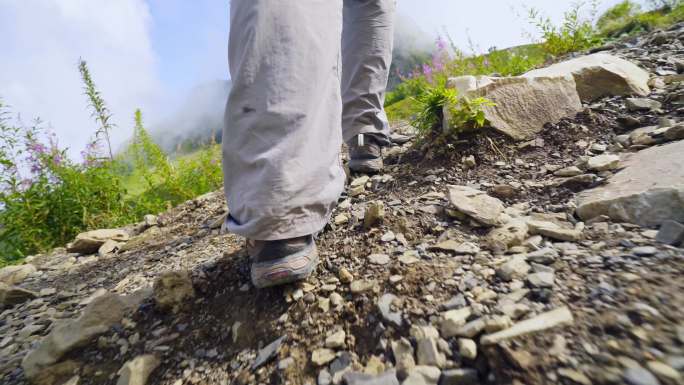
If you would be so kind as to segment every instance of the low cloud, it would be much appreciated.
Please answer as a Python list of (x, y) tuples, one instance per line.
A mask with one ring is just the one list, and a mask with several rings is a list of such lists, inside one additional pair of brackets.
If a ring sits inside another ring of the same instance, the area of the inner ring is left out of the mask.
[(30, 1), (0, 0), (0, 34), (3, 38), (3, 58), (0, 62), (0, 97), (26, 122), (38, 116), (55, 130), (62, 146), (70, 146), (70, 153), (74, 158), (94, 133), (95, 125), (90, 115), (77, 68), (79, 57), (88, 62), (94, 81), (114, 114), (113, 121), (117, 126), (112, 134), (114, 145), (121, 143), (131, 134), (133, 110), (138, 107), (155, 112), (162, 101), (162, 86), (159, 80), (156, 59), (150, 38), (151, 16), (145, 0), (94, 1), (90, 0), (34, 0)]

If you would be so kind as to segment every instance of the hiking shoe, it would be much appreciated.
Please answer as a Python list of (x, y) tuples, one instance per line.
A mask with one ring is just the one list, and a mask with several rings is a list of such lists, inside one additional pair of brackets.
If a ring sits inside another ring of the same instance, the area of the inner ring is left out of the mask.
[(312, 235), (302, 237), (272, 241), (265, 241), (247, 240), (247, 251), (252, 260), (251, 267), (251, 279), (254, 286), (258, 288), (264, 288), (289, 283), (306, 279), (314, 270), (318, 262), (318, 252)]
[(363, 173), (376, 173), (382, 171), (383, 167), (382, 150), (381, 146), (377, 140), (371, 135), (360, 134), (355, 137), (348, 143), (350, 159), (348, 164), (351, 171)]

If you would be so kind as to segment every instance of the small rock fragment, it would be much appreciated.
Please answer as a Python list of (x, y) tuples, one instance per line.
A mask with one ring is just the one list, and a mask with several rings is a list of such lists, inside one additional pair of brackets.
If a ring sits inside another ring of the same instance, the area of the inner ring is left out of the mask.
[(4, 307), (11, 307), (22, 303), (38, 297), (38, 293), (33, 292), (19, 287), (14, 286), (10, 286), (0, 282), (0, 310)]
[(531, 267), (526, 261), (525, 255), (517, 255), (512, 257), (506, 262), (500, 266), (497, 270), (497, 275), (506, 281), (510, 281), (516, 279), (521, 279), (525, 278)]
[(194, 298), (195, 293), (189, 271), (169, 271), (161, 274), (156, 280), (153, 287), (154, 293), (154, 298), (157, 305), (160, 309), (169, 310), (176, 313), (186, 306), (190, 305), (190, 301)]
[(372, 264), (377, 265), (386, 265), (390, 263), (391, 259), (389, 255), (383, 254), (372, 254), (367, 257), (369, 262)]
[(385, 207), (383, 202), (371, 202), (366, 209), (364, 217), (364, 228), (369, 229), (378, 225), (382, 223), (384, 219), (385, 215)]
[(139, 356), (125, 363), (118, 372), (119, 378), (116, 385), (145, 385), (150, 375), (159, 365), (160, 361), (156, 356), (149, 354), (145, 355)]
[(464, 307), (464, 308), (452, 310), (442, 313), (442, 320), (440, 324), (440, 332), (443, 338), (450, 338), (456, 336), (462, 326), (466, 324), (466, 320), (470, 316), (472, 312), (470, 307)]
[(471, 360), (474, 360), (477, 356), (477, 346), (474, 340), (470, 339), (458, 339), (458, 345), (459, 353), (461, 357)]
[(335, 351), (328, 348), (321, 348), (313, 351), (312, 353), (311, 360), (315, 365), (320, 367), (329, 363), (334, 360), (336, 356)]
[(587, 167), (591, 170), (600, 172), (601, 171), (613, 170), (618, 168), (620, 163), (620, 157), (616, 155), (609, 154), (606, 154), (593, 157), (588, 160)]
[(527, 279), (531, 286), (537, 288), (552, 288), (554, 284), (555, 280), (554, 273), (550, 272), (539, 272), (528, 275)]
[(573, 315), (567, 307), (561, 307), (539, 315), (533, 318), (522, 321), (517, 323), (510, 328), (496, 333), (483, 336), (480, 341), (484, 345), (490, 345), (495, 344), (501, 341), (508, 340), (526, 334), (542, 331), (559, 325), (568, 324), (573, 322)]
[(442, 372), (442, 378), (439, 385), (476, 385), (480, 384), (477, 372), (475, 369), (450, 369)]
[(268, 345), (259, 351), (255, 360), (252, 364), (252, 370), (255, 370), (271, 360), (276, 356), (280, 348), (286, 337), (287, 336), (281, 336), (281, 337), (272, 342)]
[(385, 293), (378, 301), (378, 308), (384, 320), (389, 323), (400, 328), (402, 324), (402, 313), (398, 311), (391, 311), (392, 305), (398, 298), (394, 295), (389, 293)]

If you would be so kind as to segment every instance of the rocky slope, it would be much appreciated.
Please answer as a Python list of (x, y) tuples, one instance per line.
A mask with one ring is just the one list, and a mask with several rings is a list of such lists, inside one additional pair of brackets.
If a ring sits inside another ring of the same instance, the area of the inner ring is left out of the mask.
[[(2, 384), (269, 384), (679, 384), (684, 370), (684, 271), (682, 199), (684, 186), (681, 124), (684, 25), (603, 48), (609, 53), (629, 60), (649, 71), (651, 91), (637, 99), (625, 94), (584, 103), (580, 113), (546, 125), (526, 141), (516, 143), (492, 129), (447, 146), (404, 144), (390, 148), (386, 175), (354, 176), (329, 226), (318, 239), (323, 261), (309, 282), (257, 292), (249, 283), (248, 261), (239, 238), (219, 231), (226, 210), (221, 191), (203, 196), (129, 228), (82, 234), (67, 248), (29, 258), (26, 265), (0, 270), (0, 376)], [(396, 132), (410, 133), (410, 126), (397, 126)]]

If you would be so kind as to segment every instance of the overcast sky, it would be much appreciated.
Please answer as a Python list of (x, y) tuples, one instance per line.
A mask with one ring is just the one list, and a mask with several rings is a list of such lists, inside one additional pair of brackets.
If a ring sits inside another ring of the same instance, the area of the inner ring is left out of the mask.
[[(71, 154), (77, 154), (93, 133), (93, 124), (86, 107), (77, 69), (79, 56), (88, 61), (94, 79), (113, 112), (117, 126), (113, 142), (120, 143), (132, 133), (133, 110), (138, 107), (143, 109), (148, 122), (160, 121), (171, 115), (178, 102), (193, 86), (214, 80), (227, 78), (227, 60), (228, 0), (0, 0), (0, 34), (3, 38), (2, 59), (0, 63), (0, 97), (27, 121), (39, 116), (53, 127), (62, 143), (72, 148)], [(432, 38), (446, 31), (461, 48), (468, 49), (470, 38), (479, 51), (494, 46), (501, 48), (530, 42), (524, 31), (532, 32), (525, 17), (525, 7), (535, 7), (557, 21), (574, 1), (567, 0), (398, 0), (398, 10)], [(615, 4), (619, 0), (603, 0), (602, 8)]]

